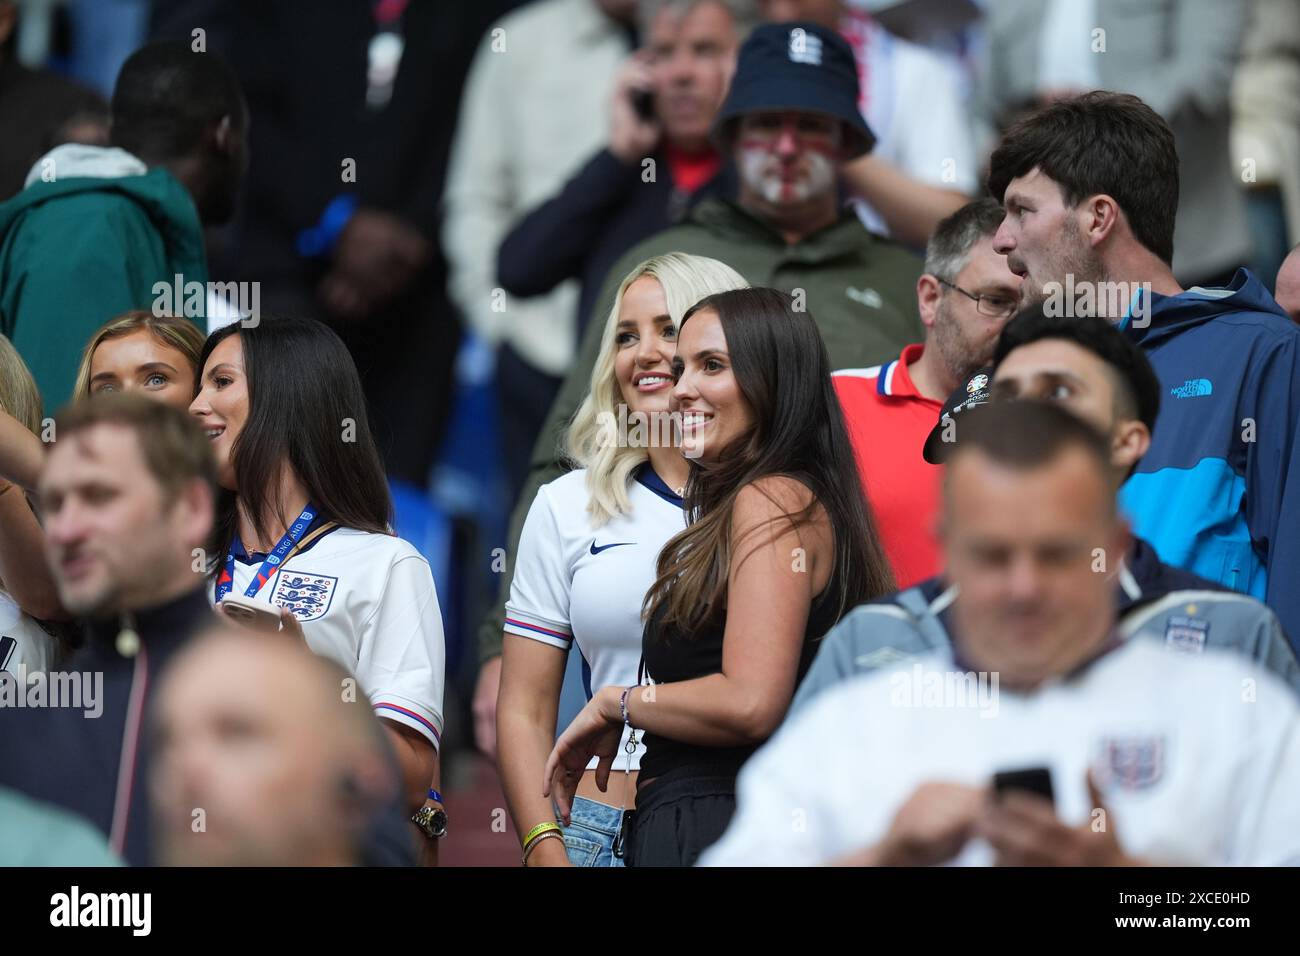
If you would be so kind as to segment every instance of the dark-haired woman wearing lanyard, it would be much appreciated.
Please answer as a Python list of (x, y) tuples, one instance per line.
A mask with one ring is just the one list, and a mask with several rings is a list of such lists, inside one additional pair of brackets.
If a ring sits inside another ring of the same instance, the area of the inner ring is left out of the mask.
[(442, 719), (444, 644), (439, 607), (428, 563), (411, 545), (390, 533), (390, 494), (367, 423), (365, 403), (354, 363), (339, 337), (318, 321), (264, 318), (255, 326), (231, 325), (212, 334), (203, 348), (199, 389), (191, 408), (213, 445), (221, 488), (213, 552), (219, 556), (212, 596), (215, 603), (235, 594), (276, 607), (287, 630), (300, 631), (311, 650), (334, 660), (353, 674), (386, 730), (399, 760), (408, 804), (430, 807), (417, 822), (430, 838), (446, 831), (440, 796), (429, 786), (436, 778)]

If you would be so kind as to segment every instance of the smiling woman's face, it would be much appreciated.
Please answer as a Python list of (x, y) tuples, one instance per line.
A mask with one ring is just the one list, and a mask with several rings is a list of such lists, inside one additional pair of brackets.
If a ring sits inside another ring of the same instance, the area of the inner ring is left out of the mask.
[(683, 456), (697, 460), (713, 460), (740, 435), (748, 429), (753, 421), (753, 413), (735, 377), (721, 321), (715, 310), (703, 309), (693, 315), (681, 328), (673, 366), (677, 377), (672, 396), (672, 408), (681, 414)]
[(216, 345), (210, 354), (204, 367), (198, 394), (189, 406), (190, 412), (195, 415), (210, 440), (218, 468), (218, 483), (227, 490), (238, 491), (233, 462), (232, 448), (247, 420), (249, 412), (249, 397), (240, 334), (232, 334)]
[(120, 391), (134, 391), (182, 409), (189, 407), (193, 392), (195, 369), (183, 352), (161, 340), (147, 329), (139, 329), (128, 334), (105, 339), (98, 344), (92, 354), (88, 387), (91, 394)]
[(676, 329), (669, 314), (663, 289), (658, 280), (646, 274), (628, 285), (622, 297), (615, 336), (615, 375), (622, 397), (630, 412), (648, 414), (667, 412), (672, 385), (671, 363), (676, 343)]

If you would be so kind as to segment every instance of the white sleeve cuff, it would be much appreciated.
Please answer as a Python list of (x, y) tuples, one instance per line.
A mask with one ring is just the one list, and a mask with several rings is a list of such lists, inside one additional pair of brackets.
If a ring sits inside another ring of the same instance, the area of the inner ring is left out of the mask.
[(518, 636), (528, 638), (565, 650), (572, 644), (572, 634), (567, 624), (563, 624), (518, 611), (507, 604), (504, 628), (505, 632)]
[(441, 716), (405, 698), (389, 694), (377, 694), (372, 697), (372, 707), (376, 716), (410, 727), (419, 732), (429, 740), (436, 751), (440, 751), (441, 737), (443, 729)]

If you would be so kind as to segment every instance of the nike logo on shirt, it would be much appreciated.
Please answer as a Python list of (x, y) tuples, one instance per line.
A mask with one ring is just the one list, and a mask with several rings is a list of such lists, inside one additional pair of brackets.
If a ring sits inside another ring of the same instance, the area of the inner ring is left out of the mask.
[(601, 546), (597, 546), (596, 542), (593, 540), (590, 549), (590, 553), (594, 555), (611, 548), (635, 544), (635, 542), (631, 542), (613, 543)]

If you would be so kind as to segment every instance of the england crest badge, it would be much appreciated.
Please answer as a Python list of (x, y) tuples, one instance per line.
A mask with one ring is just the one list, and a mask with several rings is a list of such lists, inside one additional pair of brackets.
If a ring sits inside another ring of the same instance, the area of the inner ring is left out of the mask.
[(1165, 754), (1165, 738), (1161, 735), (1145, 736), (1108, 737), (1101, 740), (1099, 767), (1104, 780), (1098, 781), (1103, 788), (1116, 787), (1129, 791), (1137, 791), (1151, 788), (1163, 779)]
[(1209, 626), (1208, 621), (1188, 616), (1171, 616), (1167, 621), (1165, 636), (1166, 645), (1173, 650), (1191, 653), (1201, 653), (1205, 647)]
[(328, 611), (337, 586), (338, 577), (306, 574), (281, 570), (271, 597), (272, 603), (290, 610), (299, 622), (306, 622), (318, 619)]

